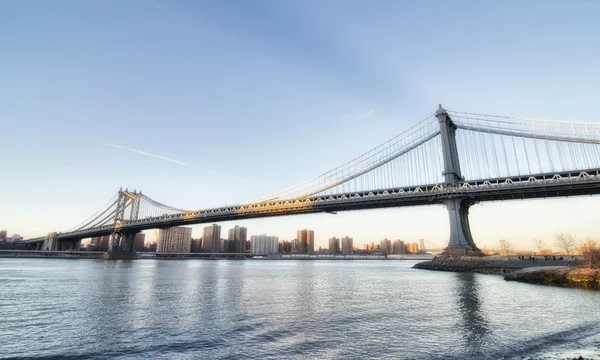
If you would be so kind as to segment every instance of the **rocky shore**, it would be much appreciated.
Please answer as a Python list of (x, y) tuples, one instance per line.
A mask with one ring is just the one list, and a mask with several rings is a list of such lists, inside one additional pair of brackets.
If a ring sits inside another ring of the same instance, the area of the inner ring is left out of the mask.
[(504, 275), (505, 280), (522, 282), (534, 284), (600, 290), (600, 270), (573, 267), (570, 260), (525, 260), (513, 258), (483, 257), (437, 257), (432, 260), (416, 264), (414, 268), (440, 271), (467, 272)]
[(600, 270), (596, 269), (569, 267), (561, 267), (559, 268), (537, 268), (525, 269), (506, 275), (504, 280), (513, 281), (518, 281), (528, 283), (555, 286), (583, 288), (593, 290), (600, 290)]

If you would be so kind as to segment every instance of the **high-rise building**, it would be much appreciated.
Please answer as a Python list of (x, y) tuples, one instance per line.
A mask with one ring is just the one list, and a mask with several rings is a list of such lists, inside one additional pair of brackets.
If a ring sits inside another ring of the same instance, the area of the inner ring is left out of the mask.
[(219, 247), (219, 252), (224, 253), (228, 253), (233, 252), (233, 248), (234, 240), (230, 241), (226, 239), (222, 239), (222, 237), (219, 242), (220, 246)]
[(422, 252), (425, 248), (424, 239), (419, 239), (419, 247)]
[(297, 253), (302, 254), (310, 254), (314, 253), (314, 230), (303, 229), (305, 230), (297, 230), (297, 237), (299, 248), (297, 249)]
[(133, 248), (133, 250), (137, 252), (141, 252), (145, 251), (145, 234), (141, 233), (137, 233), (134, 239)]
[(196, 253), (198, 253), (202, 251), (202, 240), (201, 238), (199, 239), (192, 239), (191, 244), (191, 252)]
[(279, 244), (279, 252), (282, 253), (292, 253), (293, 248), (293, 244), (292, 241), (281, 241)]
[(0, 233), (0, 241), (5, 241), (7, 238), (7, 230), (1, 230)]
[(189, 253), (191, 248), (191, 242), (192, 228), (184, 227), (172, 227), (165, 229), (159, 229), (157, 241), (157, 252)]
[(104, 235), (106, 236), (94, 237), (92, 238), (88, 247), (92, 250), (97, 251), (108, 251), (110, 240), (111, 235)]
[(329, 254), (336, 254), (340, 252), (340, 241), (337, 237), (333, 237), (329, 239)]
[(406, 252), (405, 246), (403, 241), (401, 240), (396, 240), (393, 245), (393, 253), (396, 254), (405, 254)]
[(205, 253), (218, 253), (220, 250), (220, 244), (221, 228), (218, 224), (214, 224), (203, 228), (202, 247)]
[(251, 245), (250, 252), (253, 253), (266, 254), (278, 252), (278, 236), (268, 236), (265, 234), (260, 235), (255, 235), (251, 236)]
[(246, 248), (247, 232), (247, 227), (241, 227), (236, 225), (233, 229), (229, 229), (228, 240), (229, 240), (227, 252), (244, 253)]
[(386, 238), (380, 241), (380, 249), (384, 252), (382, 253), (388, 254), (392, 253), (392, 242)]
[(412, 254), (416, 254), (419, 252), (419, 248), (417, 244), (418, 243), (407, 243), (406, 245), (407, 253)]
[(347, 255), (349, 255), (353, 253), (353, 239), (347, 236), (341, 239), (341, 248), (342, 254)]

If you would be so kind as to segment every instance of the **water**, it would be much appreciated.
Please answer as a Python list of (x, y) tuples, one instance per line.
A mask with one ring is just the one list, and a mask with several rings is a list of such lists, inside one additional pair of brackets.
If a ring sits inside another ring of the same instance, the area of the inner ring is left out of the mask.
[(205, 260), (179, 261), (151, 260), (125, 261), (36, 259), (0, 259), (0, 358), (78, 358), (237, 359), (503, 359), (564, 354), (575, 347), (584, 347), (586, 356), (596, 356), (593, 346), (600, 335), (600, 293), (506, 282), (500, 276), (436, 272), (412, 269), (412, 261), (213, 261)]

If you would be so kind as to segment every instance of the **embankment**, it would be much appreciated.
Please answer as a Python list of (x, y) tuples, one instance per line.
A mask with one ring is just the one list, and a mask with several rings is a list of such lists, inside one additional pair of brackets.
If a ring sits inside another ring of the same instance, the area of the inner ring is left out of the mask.
[(510, 281), (516, 281), (528, 283), (555, 286), (581, 288), (595, 290), (600, 290), (600, 269), (581, 268), (573, 267), (562, 267), (560, 268), (530, 268), (514, 272), (505, 276), (505, 280)]
[(440, 271), (467, 272), (504, 275), (506, 281), (516, 281), (534, 284), (600, 290), (600, 270), (572, 267), (572, 260), (524, 260), (512, 258), (484, 257), (437, 257), (432, 260), (415, 264), (414, 268)]

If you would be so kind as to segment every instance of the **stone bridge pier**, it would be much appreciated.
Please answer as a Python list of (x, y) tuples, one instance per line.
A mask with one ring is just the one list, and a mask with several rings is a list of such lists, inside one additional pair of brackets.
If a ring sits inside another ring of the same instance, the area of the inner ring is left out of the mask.
[[(469, 207), (474, 203), (465, 196), (450, 196), (446, 201), (446, 206), (449, 214), (450, 232), (450, 239), (447, 247), (442, 253), (442, 255), (462, 256), (481, 256), (484, 254), (476, 246), (473, 240), (470, 229), (468, 215)], [(446, 186), (457, 189), (464, 178), (462, 177), (456, 141), (456, 126), (452, 121), (445, 109), (440, 105), (436, 115), (439, 123), (444, 164), (444, 170), (443, 174)]]
[(472, 237), (468, 217), (469, 207), (475, 203), (471, 199), (464, 197), (454, 197), (446, 200), (446, 206), (449, 214), (450, 236), (447, 248), (443, 251), (442, 255), (461, 256), (482, 256), (483, 254), (480, 249), (477, 248)]
[(134, 242), (135, 237), (139, 231), (115, 231), (111, 236), (108, 252), (104, 257), (105, 259), (118, 260), (132, 260), (137, 259), (137, 255), (133, 248)]

